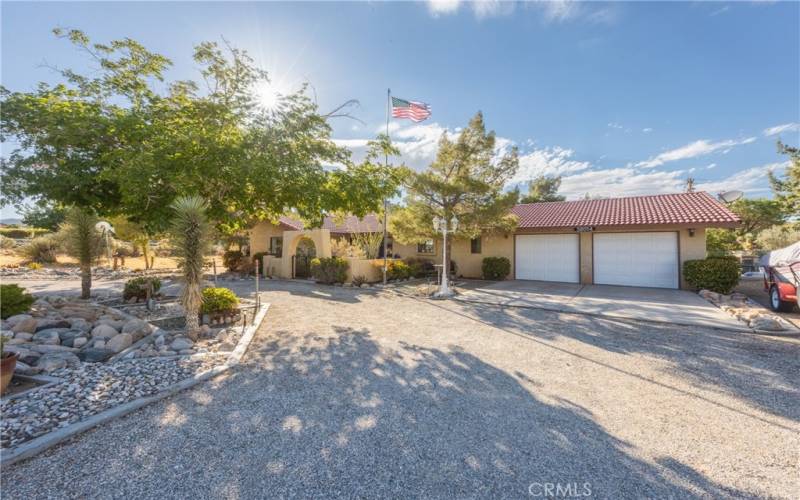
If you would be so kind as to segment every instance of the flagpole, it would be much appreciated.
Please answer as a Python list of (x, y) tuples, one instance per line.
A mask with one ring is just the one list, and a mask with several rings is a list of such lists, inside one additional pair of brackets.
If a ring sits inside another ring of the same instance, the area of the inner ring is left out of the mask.
[[(387, 285), (388, 257), (387, 253), (388, 251), (388, 234), (387, 230), (388, 216), (388, 201), (386, 197), (384, 199), (383, 236), (383, 251), (384, 255), (383, 276), (383, 284)], [(391, 93), (390, 88), (387, 88), (386, 132), (387, 140), (389, 140), (389, 127), (391, 103)], [(388, 169), (388, 151), (385, 150), (385, 165)]]

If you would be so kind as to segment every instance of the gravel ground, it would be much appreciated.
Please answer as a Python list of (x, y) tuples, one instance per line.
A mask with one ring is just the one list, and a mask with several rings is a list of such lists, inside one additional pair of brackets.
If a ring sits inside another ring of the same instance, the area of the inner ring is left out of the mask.
[(800, 344), (795, 340), (616, 320), (527, 309), (506, 309), (462, 303), (427, 301), (360, 290), (271, 282), (265, 299), (273, 305), (243, 364), (213, 380), (96, 429), (32, 459), (2, 470), (3, 498), (266, 498), (289, 497), (525, 497), (552, 484), (602, 498), (659, 497), (797, 497), (800, 406)]

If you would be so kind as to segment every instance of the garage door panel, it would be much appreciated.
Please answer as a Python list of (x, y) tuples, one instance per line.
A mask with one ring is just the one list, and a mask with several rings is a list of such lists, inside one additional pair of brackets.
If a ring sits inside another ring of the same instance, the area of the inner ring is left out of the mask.
[(594, 283), (603, 284), (668, 288), (678, 288), (678, 261), (677, 232), (650, 232), (648, 233), (594, 233), (593, 238), (593, 253)]
[(518, 235), (515, 240), (515, 273), (517, 279), (568, 282), (579, 283), (579, 240), (576, 234), (551, 234), (549, 235)]

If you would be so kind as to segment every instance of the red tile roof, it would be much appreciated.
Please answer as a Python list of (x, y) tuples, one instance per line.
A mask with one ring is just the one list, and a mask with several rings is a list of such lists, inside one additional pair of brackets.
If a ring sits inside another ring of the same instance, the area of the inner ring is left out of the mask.
[[(350, 233), (379, 232), (383, 232), (383, 225), (375, 214), (369, 214), (360, 219), (355, 216), (349, 216), (337, 221), (334, 217), (328, 216), (324, 218), (322, 228), (330, 230), (331, 233)], [(301, 230), (305, 227), (303, 222), (283, 215), (278, 221), (292, 230)]]
[(712, 226), (736, 226), (740, 221), (739, 217), (706, 192), (687, 193), (575, 201), (534, 203), (517, 205), (511, 211), (519, 217), (519, 228), (555, 228), (583, 226), (622, 226), (631, 225), (694, 224)]

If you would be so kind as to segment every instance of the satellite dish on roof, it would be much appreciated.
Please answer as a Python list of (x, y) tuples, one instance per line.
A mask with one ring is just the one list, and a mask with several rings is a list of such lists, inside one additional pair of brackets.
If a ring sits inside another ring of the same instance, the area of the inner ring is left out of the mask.
[(718, 198), (722, 201), (726, 203), (732, 203), (742, 198), (744, 194), (742, 191), (736, 190), (733, 190), (718, 194)]

